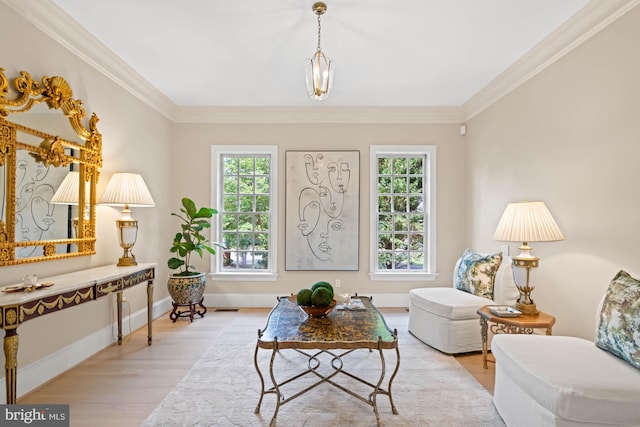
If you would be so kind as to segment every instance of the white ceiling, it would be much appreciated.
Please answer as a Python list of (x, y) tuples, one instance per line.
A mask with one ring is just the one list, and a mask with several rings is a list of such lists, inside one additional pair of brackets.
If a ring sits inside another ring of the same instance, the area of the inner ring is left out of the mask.
[[(336, 64), (335, 82), (332, 93), (322, 104), (329, 106), (460, 106), (587, 4), (589, 0), (404, 0), (384, 1), (326, 0), (327, 12), (322, 18), (322, 49)], [(319, 103), (307, 97), (302, 63), (315, 51), (317, 40), (316, 17), (311, 8), (313, 0), (227, 0), (52, 0), (61, 8), (178, 106), (307, 106)]]
[(226, 0), (0, 0), (1, 2), (147, 104), (174, 122), (236, 122), (461, 123), (471, 118), (597, 33), (623, 14), (640, 4), (640, 0), (406, 0), (384, 1), (327, 0), (328, 11), (322, 18), (322, 49), (337, 65), (333, 93), (325, 101), (314, 101), (307, 97), (303, 69), (304, 60), (314, 53), (317, 42), (317, 21), (310, 0)]

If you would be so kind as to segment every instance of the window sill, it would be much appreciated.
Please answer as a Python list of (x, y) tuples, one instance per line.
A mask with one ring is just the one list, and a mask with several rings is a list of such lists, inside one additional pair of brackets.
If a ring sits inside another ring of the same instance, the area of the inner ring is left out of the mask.
[(416, 272), (374, 272), (369, 274), (370, 280), (373, 281), (434, 281), (438, 277), (438, 273)]
[(267, 273), (263, 272), (249, 273), (241, 272), (235, 273), (211, 273), (207, 276), (213, 280), (224, 281), (275, 281), (278, 277), (278, 273)]

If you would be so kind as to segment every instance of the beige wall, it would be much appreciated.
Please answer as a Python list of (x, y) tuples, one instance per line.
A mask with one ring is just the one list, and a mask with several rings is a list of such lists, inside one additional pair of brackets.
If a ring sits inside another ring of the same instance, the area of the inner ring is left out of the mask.
[[(469, 122), (467, 140), (467, 227), (469, 245), (482, 250), (498, 250), (502, 243), (491, 240), (495, 227), (507, 203), (526, 199), (545, 201), (565, 235), (564, 242), (533, 243), (534, 253), (541, 258), (534, 298), (540, 308), (558, 317), (554, 334), (569, 334), (593, 339), (596, 307), (609, 282), (620, 269), (640, 277), (640, 195), (637, 170), (640, 157), (640, 57), (637, 52), (640, 41), (640, 7), (630, 12)], [(513, 254), (518, 245), (510, 244)]]
[[(258, 124), (251, 125), (232, 124), (178, 124), (175, 131), (174, 166), (175, 209), (179, 208), (179, 198), (185, 196), (195, 199), (199, 205), (211, 203), (210, 168), (211, 145), (270, 144), (279, 146), (279, 168), (278, 267), (279, 277), (277, 282), (214, 282), (208, 284), (207, 293), (213, 295), (223, 293), (287, 295), (322, 279), (330, 281), (341, 279), (343, 292), (366, 294), (406, 294), (409, 289), (420, 286), (450, 285), (453, 265), (464, 247), (463, 225), (464, 217), (463, 179), (464, 175), (464, 138), (460, 136), (457, 125), (395, 125), (373, 124)], [(437, 271), (442, 275), (434, 282), (373, 282), (369, 280), (369, 164), (370, 144), (437, 145)], [(302, 149), (317, 150), (360, 150), (360, 238), (359, 271), (301, 272), (284, 270), (284, 255), (285, 151)], [(202, 271), (209, 271), (208, 260), (199, 264)]]
[[(97, 194), (103, 191), (109, 178), (115, 171), (136, 172), (143, 175), (156, 203), (156, 208), (134, 209), (134, 216), (140, 220), (140, 238), (134, 250), (140, 262), (156, 262), (165, 257), (166, 236), (159, 231), (167, 228), (170, 218), (168, 212), (170, 177), (169, 149), (172, 139), (172, 123), (145, 105), (126, 91), (29, 24), (5, 6), (0, 3), (0, 15), (3, 19), (0, 28), (0, 37), (3, 41), (0, 65), (11, 80), (22, 70), (28, 71), (34, 79), (40, 80), (44, 76), (60, 75), (67, 79), (73, 89), (75, 98), (82, 99), (88, 114), (95, 112), (99, 118), (98, 128), (103, 135), (103, 165)], [(112, 312), (115, 298), (104, 298), (99, 301), (89, 303), (27, 322), (18, 329), (20, 336), (19, 367), (23, 368), (87, 336), (111, 325), (114, 320)], [(0, 267), (0, 286), (21, 282), (22, 275), (34, 273), (43, 277), (109, 264), (115, 264), (122, 252), (118, 244), (115, 229), (115, 220), (120, 214), (116, 208), (101, 206), (97, 208), (97, 255), (5, 267)], [(125, 298), (131, 302), (133, 312), (143, 309), (146, 303), (146, 293), (143, 286), (125, 292)], [(165, 286), (156, 286), (156, 300), (167, 296)], [(166, 278), (166, 269), (161, 264), (158, 272)], [(0, 351), (0, 364), (4, 365), (4, 354)]]
[[(210, 204), (210, 145), (215, 144), (277, 144), (280, 150), (279, 205), (284, 212), (284, 152), (290, 149), (344, 149), (361, 151), (360, 272), (284, 272), (284, 215), (279, 217), (279, 280), (275, 282), (224, 282), (208, 284), (208, 293), (281, 294), (291, 292), (319, 278), (342, 279), (344, 291), (376, 294), (405, 293), (414, 286), (449, 285), (453, 264), (465, 246), (484, 251), (499, 250), (503, 243), (492, 241), (493, 230), (507, 202), (542, 199), (547, 203), (567, 238), (562, 242), (534, 244), (534, 252), (542, 258), (534, 297), (541, 308), (559, 317), (555, 332), (592, 338), (596, 305), (608, 282), (621, 267), (640, 276), (638, 265), (640, 192), (636, 188), (635, 164), (640, 156), (640, 132), (637, 127), (640, 93), (640, 64), (636, 49), (640, 42), (640, 8), (634, 10), (469, 122), (467, 137), (460, 137), (457, 125), (312, 124), (173, 124), (0, 4), (0, 36), (4, 41), (0, 65), (10, 77), (25, 69), (35, 77), (62, 75), (71, 83), (76, 97), (84, 100), (86, 109), (100, 116), (99, 128), (104, 136), (104, 166), (99, 187), (99, 195), (113, 171), (141, 172), (154, 196), (156, 208), (134, 209), (134, 216), (140, 220), (140, 238), (134, 250), (140, 261), (159, 263), (155, 300), (165, 299), (167, 245), (176, 226), (169, 213), (179, 208), (179, 197), (190, 196), (200, 204)], [(370, 282), (368, 278), (369, 217), (368, 210), (369, 175), (368, 168), (370, 144), (436, 144), (438, 148), (437, 193), (437, 269), (441, 276), (433, 283)], [(112, 324), (113, 301), (108, 298), (27, 322), (21, 329), (20, 367), (24, 367)], [(0, 268), (0, 285), (17, 283), (24, 274), (52, 275), (116, 262), (121, 253), (116, 240), (114, 220), (120, 215), (115, 208), (99, 207), (96, 256)], [(144, 288), (127, 291), (134, 312), (144, 307)], [(208, 271), (208, 260), (199, 265)]]
[[(360, 272), (329, 273), (328, 279), (342, 278), (345, 291), (401, 294), (422, 283), (369, 282), (368, 277), (368, 181), (369, 145), (374, 144), (434, 144), (438, 146), (438, 245), (437, 270), (445, 274), (429, 285), (448, 284), (453, 264), (464, 245), (463, 227), (464, 213), (464, 140), (454, 125), (175, 125), (26, 22), (1, 3), (0, 14), (4, 18), (0, 33), (3, 40), (14, 40), (20, 34), (20, 43), (3, 46), (1, 66), (10, 79), (24, 69), (37, 79), (43, 76), (61, 75), (70, 82), (76, 98), (82, 99), (88, 114), (94, 112), (100, 117), (99, 129), (103, 135), (104, 166), (98, 188), (99, 196), (112, 173), (121, 171), (142, 173), (156, 203), (156, 208), (133, 208), (134, 216), (140, 220), (139, 238), (134, 250), (139, 262), (158, 262), (155, 296), (157, 301), (167, 297), (166, 289), (168, 246), (177, 224), (169, 215), (179, 207), (179, 197), (190, 196), (200, 204), (210, 204), (210, 145), (215, 144), (277, 144), (280, 149), (280, 209), (284, 213), (284, 152), (288, 149), (345, 149), (361, 151), (361, 211)], [(114, 297), (100, 300), (35, 319), (20, 326), (19, 368), (24, 369), (110, 326), (113, 322)], [(45, 277), (116, 262), (121, 253), (116, 237), (114, 220), (120, 215), (116, 208), (99, 206), (97, 210), (97, 255), (1, 268), (0, 286), (16, 283), (27, 273)], [(209, 285), (208, 293), (223, 292), (273, 294), (289, 293), (321, 277), (327, 277), (326, 273), (287, 272), (283, 271), (284, 253), (284, 223), (281, 214), (278, 237), (280, 281), (259, 283), (214, 283)], [(131, 302), (131, 312), (142, 311), (147, 299), (143, 288), (125, 291), (125, 298)], [(203, 260), (201, 267), (208, 272), (209, 260)], [(24, 382), (18, 380), (18, 395)], [(0, 353), (0, 364), (5, 359)]]

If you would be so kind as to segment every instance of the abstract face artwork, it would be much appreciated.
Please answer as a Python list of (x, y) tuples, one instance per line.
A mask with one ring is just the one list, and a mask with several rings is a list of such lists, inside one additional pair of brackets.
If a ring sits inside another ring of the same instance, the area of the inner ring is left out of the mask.
[[(68, 170), (63, 168), (47, 167), (25, 155), (24, 150), (19, 150), (16, 165), (16, 187), (15, 220), (16, 242), (32, 242), (67, 238), (67, 229), (68, 215), (67, 210), (60, 206), (53, 205), (51, 201), (56, 189), (60, 184)], [(26, 246), (16, 249), (16, 258), (22, 258), (36, 255), (37, 246)]]
[(300, 270), (328, 270), (357, 268), (357, 252), (358, 220), (358, 183), (352, 181), (352, 170), (359, 167), (359, 152), (287, 152), (287, 269)]

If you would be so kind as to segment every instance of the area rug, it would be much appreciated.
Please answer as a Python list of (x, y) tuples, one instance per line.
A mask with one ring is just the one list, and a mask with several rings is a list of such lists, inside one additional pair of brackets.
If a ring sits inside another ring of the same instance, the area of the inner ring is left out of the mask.
[[(269, 426), (275, 407), (275, 394), (265, 394), (259, 413), (254, 412), (260, 396), (260, 381), (254, 365), (254, 353), (258, 329), (265, 324), (255, 325), (255, 319), (238, 318), (218, 336), (202, 357), (143, 423), (144, 427), (247, 426)], [(406, 316), (385, 316), (389, 327), (399, 330), (400, 366), (391, 388), (398, 415), (393, 414), (387, 396), (379, 395), (377, 401), (382, 424), (387, 427), (428, 426), (505, 426), (493, 405), (491, 396), (453, 357), (445, 355), (423, 344), (407, 331)], [(276, 421), (276, 426), (291, 427), (376, 426), (376, 419), (371, 406), (328, 384), (322, 384), (309, 392), (281, 406)], [(380, 374), (380, 357), (378, 351), (358, 350), (344, 357), (344, 369), (375, 383)], [(307, 359), (293, 350), (284, 350), (275, 355), (274, 373), (277, 379), (288, 378), (292, 373), (306, 370)], [(316, 380), (308, 375), (283, 387), (285, 398), (292, 396)], [(371, 390), (341, 373), (335, 380), (356, 393), (367, 395)], [(266, 384), (270, 385), (269, 369), (270, 351), (260, 349), (258, 359)], [(396, 362), (395, 351), (385, 350), (386, 378), (390, 377)], [(325, 374), (331, 372), (330, 361), (321, 355), (321, 368)]]

